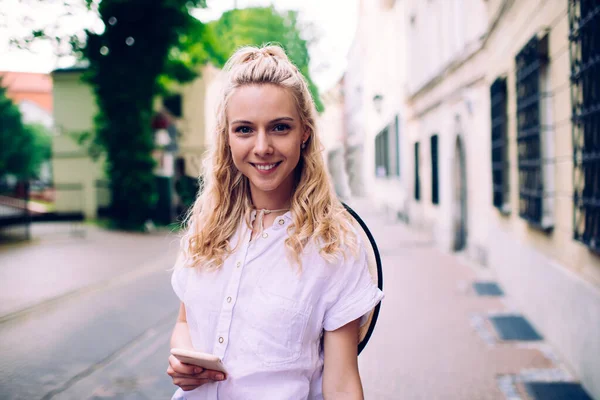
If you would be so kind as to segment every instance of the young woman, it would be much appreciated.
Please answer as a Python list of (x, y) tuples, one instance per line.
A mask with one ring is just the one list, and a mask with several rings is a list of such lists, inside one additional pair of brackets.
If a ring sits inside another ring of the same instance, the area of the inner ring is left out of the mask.
[(181, 301), (178, 319), (171, 340), (171, 346), (214, 354), (223, 360), (229, 375), (181, 363), (171, 355), (168, 371), (178, 389), (173, 399), (282, 399), (363, 399), (363, 393), (357, 363), (358, 331), (366, 316), (384, 296), (372, 281), (367, 266), (366, 251), (348, 213), (336, 197), (326, 172), (316, 128), (315, 109), (306, 81), (279, 46), (259, 48), (246, 47), (237, 51), (225, 65), (226, 82), (218, 110), (215, 144), (205, 172), (205, 187), (191, 210), (182, 242), (182, 252), (172, 276), (172, 287)]

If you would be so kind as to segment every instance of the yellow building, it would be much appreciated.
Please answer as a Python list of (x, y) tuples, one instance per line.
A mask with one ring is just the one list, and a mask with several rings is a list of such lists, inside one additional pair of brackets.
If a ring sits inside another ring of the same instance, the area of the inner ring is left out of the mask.
[[(86, 148), (78, 143), (76, 138), (79, 133), (92, 131), (97, 108), (91, 87), (80, 79), (84, 69), (72, 68), (52, 72), (53, 84), (54, 118), (58, 133), (53, 139), (53, 155), (52, 164), (54, 181), (57, 189), (56, 207), (57, 211), (68, 211), (83, 212), (86, 218), (96, 218), (99, 210), (110, 204), (110, 194), (102, 156), (97, 161), (91, 158)], [(215, 83), (218, 70), (210, 65), (202, 68), (202, 74), (193, 81), (178, 88), (178, 94), (163, 101), (170, 107), (177, 110), (169, 113), (181, 114), (175, 116), (175, 122), (178, 132), (178, 150), (175, 157), (183, 161), (185, 174), (193, 178), (197, 178), (206, 148), (212, 137), (205, 133), (214, 126), (214, 106), (207, 98), (206, 93), (216, 90)], [(163, 107), (163, 102), (158, 99), (155, 109), (159, 112)]]
[(600, 178), (598, 111), (598, 47), (587, 46), (600, 40), (600, 5), (582, 0), (535, 1), (531, 0), (468, 0), (434, 1), (409, 0), (405, 2), (408, 76), (407, 105), (413, 180), (410, 204), (410, 222), (430, 232), (440, 246), (448, 250), (461, 250), (479, 265), (491, 267), (499, 281), (529, 319), (560, 352), (593, 397), (600, 397)]
[(81, 132), (90, 132), (93, 128), (93, 119), (98, 111), (91, 87), (80, 80), (85, 69), (77, 68), (71, 69), (57, 70), (52, 73), (53, 86), (54, 122), (57, 134), (52, 140), (52, 173), (56, 195), (55, 204), (57, 212), (83, 212), (86, 218), (96, 218), (99, 207), (108, 205), (109, 196), (104, 171), (104, 163), (102, 158), (95, 161), (90, 156), (86, 148), (78, 144), (77, 138)]

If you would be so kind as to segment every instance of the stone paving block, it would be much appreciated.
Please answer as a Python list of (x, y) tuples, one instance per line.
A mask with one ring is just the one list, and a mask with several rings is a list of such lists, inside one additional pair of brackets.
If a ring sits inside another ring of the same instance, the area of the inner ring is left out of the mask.
[(593, 400), (579, 383), (571, 382), (525, 382), (524, 386), (529, 396), (534, 400)]
[(506, 341), (535, 341), (543, 339), (525, 318), (521, 316), (513, 316), (510, 315), (506, 316), (492, 316), (490, 319), (500, 338)]
[(478, 296), (504, 296), (504, 293), (497, 283), (493, 282), (473, 282), (473, 287)]

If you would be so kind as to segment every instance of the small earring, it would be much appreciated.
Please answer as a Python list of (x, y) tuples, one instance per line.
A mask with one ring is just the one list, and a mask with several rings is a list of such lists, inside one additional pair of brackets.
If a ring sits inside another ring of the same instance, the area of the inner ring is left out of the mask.
[(303, 142), (301, 146), (301, 149), (305, 149), (306, 147), (306, 142)]

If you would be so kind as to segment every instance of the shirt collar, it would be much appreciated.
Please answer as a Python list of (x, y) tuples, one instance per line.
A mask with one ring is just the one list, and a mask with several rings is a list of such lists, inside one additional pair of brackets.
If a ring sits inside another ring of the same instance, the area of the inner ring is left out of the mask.
[[(284, 227), (286, 227), (291, 223), (293, 219), (291, 210), (283, 214), (276, 217), (273, 223), (272, 227), (275, 229), (280, 229)], [(256, 210), (252, 210), (250, 216), (250, 223), (251, 223), (255, 220), (257, 215), (257, 211)], [(283, 223), (279, 222), (283, 220)]]

